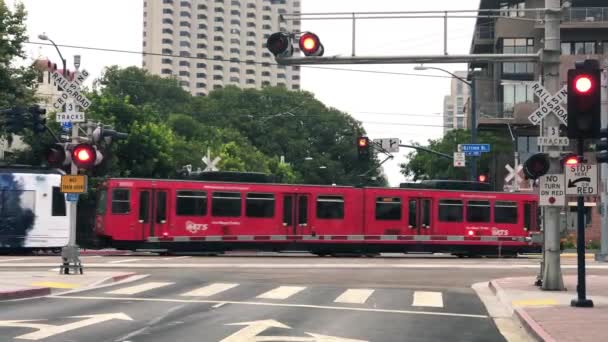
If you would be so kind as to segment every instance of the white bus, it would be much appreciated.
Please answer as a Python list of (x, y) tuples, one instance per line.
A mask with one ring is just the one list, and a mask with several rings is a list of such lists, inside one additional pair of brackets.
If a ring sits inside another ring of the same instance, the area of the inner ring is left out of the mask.
[(61, 172), (56, 170), (43, 170), (30, 168), (8, 167), (0, 167), (0, 253), (19, 251), (48, 251), (59, 252), (61, 248), (67, 245), (69, 237), (69, 218), (71, 214), (64, 194), (60, 192)]

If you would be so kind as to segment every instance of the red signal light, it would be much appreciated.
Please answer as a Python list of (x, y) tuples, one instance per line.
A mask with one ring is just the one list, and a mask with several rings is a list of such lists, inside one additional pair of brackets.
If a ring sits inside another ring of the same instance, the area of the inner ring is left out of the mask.
[(486, 182), (487, 180), (487, 176), (483, 174), (479, 175), (478, 178), (479, 182)]
[(578, 163), (578, 157), (574, 156), (573, 157), (569, 157), (565, 160), (565, 164), (568, 165), (572, 166), (573, 165), (577, 165)]
[(368, 138), (362, 137), (364, 138), (359, 138), (358, 141), (358, 146), (361, 147), (367, 147), (368, 145)]
[(576, 91), (580, 93), (586, 93), (590, 91), (593, 85), (593, 83), (591, 79), (592, 78), (587, 75), (580, 75), (580, 76), (576, 78), (574, 82)]
[(72, 155), (72, 161), (80, 168), (90, 168), (94, 165), (97, 158), (97, 152), (93, 146), (89, 144), (79, 144), (73, 148), (71, 155)]
[(323, 56), (324, 49), (317, 35), (313, 33), (307, 32), (300, 36), (299, 46), (303, 53), (307, 56)]

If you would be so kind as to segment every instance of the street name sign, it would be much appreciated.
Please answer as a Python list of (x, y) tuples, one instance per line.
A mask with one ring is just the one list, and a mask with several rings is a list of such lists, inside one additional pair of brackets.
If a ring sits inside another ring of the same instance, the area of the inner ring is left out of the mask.
[(77, 104), (85, 110), (89, 108), (92, 102), (80, 92), (80, 87), (89, 75), (88, 71), (84, 70), (76, 74), (73, 81), (70, 81), (58, 72), (56, 70), (51, 76), (52, 80), (60, 87), (64, 90), (53, 104), (53, 108), (60, 110), (62, 106), (67, 103), (70, 98), (74, 100)]
[(476, 152), (483, 153), (490, 152), (491, 148), (490, 149), (490, 144), (459, 144), (458, 147), (458, 151), (467, 153), (468, 152)]
[(563, 86), (553, 97), (539, 82), (535, 82), (530, 86), (535, 95), (540, 99), (541, 103), (538, 109), (533, 112), (528, 118), (530, 122), (536, 125), (540, 124), (543, 118), (552, 111), (564, 125), (567, 125), (567, 110), (559, 104), (567, 98), (567, 86)]
[(466, 159), (465, 154), (464, 152), (454, 152), (453, 157), (453, 163), (454, 167), (465, 167), (466, 163)]
[(87, 180), (86, 175), (61, 175), (60, 191), (63, 193), (85, 193), (87, 190)]
[(542, 206), (565, 206), (565, 189), (564, 174), (544, 174), (540, 179), (540, 197), (539, 204)]
[(597, 182), (598, 176), (597, 165), (591, 164), (580, 164), (572, 166), (566, 166), (566, 195), (576, 195), (580, 196), (597, 195), (598, 191)]
[(382, 139), (374, 139), (373, 142), (375, 145), (380, 147), (388, 152), (394, 153), (399, 152), (399, 145), (401, 141), (397, 138), (384, 138)]

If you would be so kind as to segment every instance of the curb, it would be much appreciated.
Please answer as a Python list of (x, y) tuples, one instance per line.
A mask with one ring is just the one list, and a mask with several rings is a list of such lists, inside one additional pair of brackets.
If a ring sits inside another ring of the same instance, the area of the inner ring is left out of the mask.
[(498, 298), (502, 303), (508, 307), (510, 311), (512, 311), (517, 318), (521, 324), (530, 335), (539, 341), (549, 342), (553, 342), (556, 340), (542, 328), (531, 316), (526, 313), (524, 309), (520, 308), (513, 307), (508, 301), (503, 299), (505, 291), (495, 280), (488, 281), (488, 285), (491, 290)]
[(45, 296), (51, 294), (51, 288), (47, 287), (36, 287), (38, 288), (33, 288), (19, 289), (11, 291), (0, 291), (0, 301), (19, 299), (34, 297)]
[(516, 316), (528, 332), (535, 338), (540, 341), (549, 342), (555, 342), (555, 339), (550, 335), (529, 315), (521, 308), (514, 308), (515, 316)]

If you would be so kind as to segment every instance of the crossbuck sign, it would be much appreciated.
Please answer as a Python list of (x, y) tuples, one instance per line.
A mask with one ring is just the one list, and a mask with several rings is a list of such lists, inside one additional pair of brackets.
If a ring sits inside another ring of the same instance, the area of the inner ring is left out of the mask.
[(553, 97), (538, 81), (532, 84), (531, 88), (536, 96), (541, 100), (541, 104), (539, 108), (532, 113), (528, 118), (530, 122), (536, 125), (540, 124), (543, 118), (552, 111), (558, 118), (562, 124), (567, 125), (567, 110), (559, 104), (567, 98), (567, 86), (563, 86)]
[(53, 72), (51, 78), (57, 85), (63, 89), (63, 91), (57, 100), (53, 104), (53, 108), (59, 111), (65, 103), (66, 103), (71, 99), (84, 110), (88, 109), (92, 102), (80, 92), (80, 87), (89, 75), (88, 71), (83, 70), (76, 74), (73, 81), (70, 81), (64, 77), (57, 71)]

